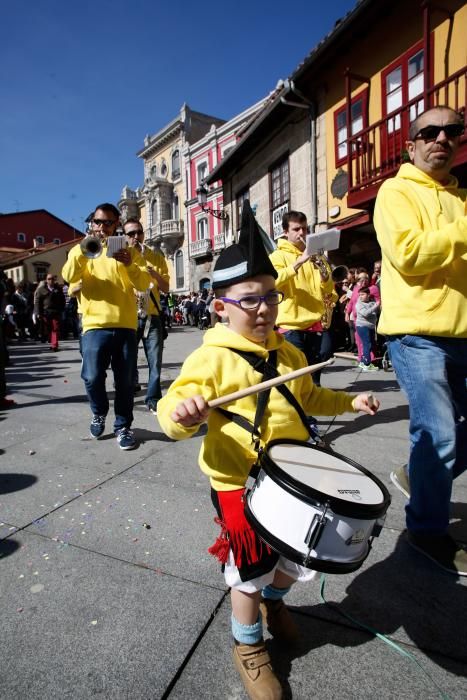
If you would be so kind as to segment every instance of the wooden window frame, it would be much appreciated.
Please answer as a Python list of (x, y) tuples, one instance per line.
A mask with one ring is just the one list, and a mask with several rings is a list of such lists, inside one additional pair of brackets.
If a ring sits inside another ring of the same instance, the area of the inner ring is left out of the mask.
[[(342, 113), (346, 114), (347, 104), (345, 103), (341, 107), (334, 111), (334, 137), (335, 159), (335, 164), (336, 168), (346, 165), (348, 153), (346, 153), (344, 157), (339, 157), (338, 126), (338, 118)], [(368, 111), (369, 88), (366, 87), (351, 98), (351, 107), (361, 99), (362, 101), (363, 130), (369, 126)], [(347, 126), (347, 137), (346, 141), (348, 144), (349, 132), (348, 124)], [(356, 152), (352, 153), (352, 158), (356, 158)], [(355, 134), (350, 134), (350, 136), (355, 136)]]

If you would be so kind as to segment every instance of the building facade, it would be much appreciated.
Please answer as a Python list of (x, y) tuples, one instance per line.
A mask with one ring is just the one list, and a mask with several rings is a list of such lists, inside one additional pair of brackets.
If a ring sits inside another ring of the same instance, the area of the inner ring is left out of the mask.
[[(280, 235), (282, 214), (291, 208), (306, 212), (312, 231), (335, 227), (341, 230), (341, 247), (329, 255), (332, 262), (370, 266), (380, 255), (372, 220), (372, 214), (377, 191), (384, 179), (394, 175), (403, 160), (409, 122), (428, 105), (448, 104), (466, 116), (466, 57), (464, 36), (467, 23), (467, 5), (460, 0), (446, 0), (442, 6), (419, 1), (409, 3), (398, 0), (361, 0), (311, 52), (292, 75), (279, 86), (275, 98), (266, 105), (235, 147), (207, 178), (208, 185), (223, 180), (224, 206), (237, 224), (242, 201), (247, 195), (256, 210), (258, 222), (274, 238)], [(467, 140), (464, 134), (454, 170), (464, 185), (466, 179)]]
[(220, 126), (212, 125), (208, 133), (196, 142), (185, 147), (183, 154), (187, 175), (187, 195), (186, 208), (187, 236), (189, 260), (189, 286), (192, 291), (198, 291), (211, 286), (212, 270), (220, 251), (233, 241), (232, 235), (235, 222), (224, 208), (222, 182), (218, 181), (211, 184), (206, 193), (206, 204), (200, 205), (197, 191), (204, 186), (209, 174), (235, 146), (245, 126), (252, 121), (265, 103), (263, 99)]
[(218, 118), (191, 110), (185, 103), (176, 117), (160, 131), (151, 136), (146, 136), (143, 147), (137, 154), (144, 162), (144, 185), (135, 191), (125, 187), (118, 205), (124, 219), (136, 215), (140, 218), (146, 235), (146, 243), (152, 247), (159, 248), (172, 264), (170, 288), (177, 293), (184, 293), (190, 289), (189, 276), (189, 248), (185, 233), (186, 216), (184, 204), (187, 198), (187, 183), (188, 177), (183, 157), (186, 146), (202, 138), (213, 126), (219, 126), (225, 122)]
[(44, 209), (0, 214), (0, 248), (18, 249), (18, 251), (31, 249), (35, 245), (53, 244), (57, 245), (65, 242), (80, 239), (84, 234)]

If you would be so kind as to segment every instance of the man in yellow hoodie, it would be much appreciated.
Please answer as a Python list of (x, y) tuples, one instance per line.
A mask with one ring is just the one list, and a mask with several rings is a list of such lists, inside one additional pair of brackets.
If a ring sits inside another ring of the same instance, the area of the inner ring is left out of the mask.
[(450, 500), (453, 480), (467, 468), (467, 239), (466, 190), (459, 189), (457, 179), (449, 174), (464, 130), (464, 120), (450, 107), (439, 106), (425, 111), (411, 124), (407, 149), (411, 162), (401, 165), (397, 176), (384, 182), (379, 191), (374, 212), (374, 224), (383, 254), (381, 279), (382, 311), (378, 330), (388, 338), (390, 356), (400, 384), (408, 398), (410, 410), (410, 456), (408, 466), (397, 469), (391, 474), (392, 481), (409, 499), (406, 509), (407, 538), (410, 545), (447, 571), (459, 575), (467, 576), (467, 553), (448, 533)]
[[(324, 299), (327, 294), (330, 301), (336, 302), (338, 297), (335, 291), (330, 268), (325, 262), (318, 266), (314, 263), (315, 257), (307, 254), (305, 241), (308, 230), (307, 219), (304, 213), (297, 211), (291, 211), (284, 214), (282, 224), (284, 237), (279, 239), (277, 249), (271, 253), (270, 259), (278, 274), (276, 287), (284, 293), (284, 301), (279, 310), (277, 324), (286, 339), (300, 349), (305, 355), (310, 365), (328, 359), (331, 355), (330, 338), (325, 321), (326, 313)], [(314, 382), (319, 385), (320, 372), (314, 376)]]
[(115, 392), (114, 406), (115, 418), (113, 428), (120, 449), (127, 450), (137, 447), (131, 427), (133, 419), (133, 370), (136, 353), (137, 308), (134, 299), (134, 289), (142, 291), (148, 288), (151, 278), (146, 268), (146, 262), (135, 248), (123, 247), (111, 256), (107, 256), (107, 238), (115, 234), (119, 221), (119, 211), (113, 204), (104, 203), (96, 207), (91, 219), (91, 233), (102, 241), (102, 254), (95, 258), (85, 257), (79, 243), (71, 249), (62, 271), (63, 278), (72, 286), (81, 283), (80, 300), (83, 331), (81, 347), (83, 361), (81, 375), (84, 381), (93, 416), (89, 431), (93, 438), (99, 439), (104, 433), (106, 416), (110, 408), (105, 386), (106, 372), (110, 364), (114, 374)]

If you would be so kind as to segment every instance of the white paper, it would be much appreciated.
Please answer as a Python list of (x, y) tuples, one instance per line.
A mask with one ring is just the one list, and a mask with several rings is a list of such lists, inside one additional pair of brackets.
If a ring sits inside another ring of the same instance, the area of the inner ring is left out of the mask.
[(339, 248), (340, 236), (340, 230), (336, 228), (332, 228), (318, 233), (311, 233), (306, 236), (306, 250), (307, 254), (311, 255), (319, 253), (322, 251), (334, 250)]
[(106, 241), (107, 243), (107, 251), (106, 256), (112, 258), (114, 253), (126, 247), (127, 244), (125, 236), (109, 236)]

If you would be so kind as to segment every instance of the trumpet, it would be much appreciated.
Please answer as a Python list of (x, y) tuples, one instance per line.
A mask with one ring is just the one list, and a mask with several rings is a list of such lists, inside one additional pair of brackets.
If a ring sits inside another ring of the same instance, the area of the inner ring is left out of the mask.
[(96, 236), (88, 235), (80, 242), (80, 247), (82, 252), (85, 257), (90, 259), (94, 259), (98, 257), (102, 254), (103, 247), (101, 239)]

